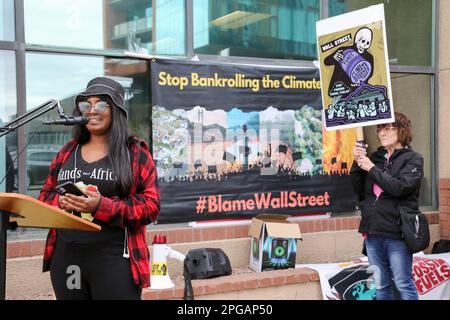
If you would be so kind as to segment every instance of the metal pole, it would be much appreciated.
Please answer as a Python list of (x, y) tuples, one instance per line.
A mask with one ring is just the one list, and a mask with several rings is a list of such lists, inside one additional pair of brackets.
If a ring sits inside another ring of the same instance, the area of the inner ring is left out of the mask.
[(151, 52), (155, 55), (157, 51), (156, 44), (157, 39), (157, 35), (156, 30), (157, 32), (156, 21), (157, 10), (156, 7), (157, 5), (156, 0), (152, 0), (151, 3), (152, 1), (152, 48)]
[[(15, 12), (15, 22), (17, 51), (15, 51), (16, 55), (16, 84), (17, 106), (17, 114), (20, 115), (27, 113), (26, 100), (26, 72), (25, 49), (25, 39), (24, 6), (24, 0), (14, 0)], [(18, 158), (18, 193), (23, 194), (27, 194), (26, 178), (27, 174), (26, 169), (26, 156), (22, 156)], [(22, 150), (26, 144), (25, 127), (19, 127), (17, 133), (17, 150)]]
[(185, 41), (186, 47), (185, 45), (186, 55), (189, 59), (195, 56), (194, 47), (194, 34), (193, 36), (194, 31), (193, 20), (194, 22), (193, 11), (193, 0), (186, 0), (185, 3), (185, 37), (186, 37)]
[(6, 260), (7, 238), (7, 231), (9, 227), (9, 214), (5, 212), (0, 212), (0, 300), (5, 300), (6, 286)]

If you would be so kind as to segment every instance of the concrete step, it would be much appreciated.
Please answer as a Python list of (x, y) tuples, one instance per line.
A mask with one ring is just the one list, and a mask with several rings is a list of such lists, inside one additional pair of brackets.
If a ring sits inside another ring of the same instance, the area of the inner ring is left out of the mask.
[[(194, 300), (321, 300), (322, 297), (318, 273), (309, 269), (302, 268), (300, 269), (290, 269), (261, 272), (252, 272), (199, 280), (192, 280), (192, 284), (194, 295)], [(174, 288), (161, 290), (144, 289), (142, 296), (143, 300), (171, 299), (176, 300), (184, 299), (184, 282), (174, 281), (176, 285)]]
[[(217, 278), (217, 281), (222, 281), (226, 283), (215, 285), (212, 289), (212, 279), (204, 280), (193, 280), (194, 294), (198, 294), (199, 299), (223, 298), (228, 297), (232, 299), (250, 299), (269, 296), (280, 297), (286, 292), (286, 299), (321, 299), (319, 282), (312, 275), (308, 281), (289, 283), (288, 277), (296, 277), (296, 275), (290, 275), (288, 270), (261, 272), (253, 275), (241, 274)], [(344, 230), (310, 233), (303, 234), (303, 241), (298, 241), (296, 263), (300, 264), (313, 263), (328, 263), (348, 261), (352, 261), (361, 256), (362, 237), (354, 230)], [(7, 259), (7, 278), (6, 295), (7, 299), (25, 299), (32, 297), (51, 296), (52, 290), (49, 272), (42, 273), (42, 255), (29, 257), (11, 258)], [(201, 248), (220, 248), (228, 255), (233, 270), (248, 267), (250, 255), (250, 237), (239, 238), (168, 244), (171, 248), (186, 255), (190, 249)], [(142, 296), (146, 299), (181, 299), (183, 295), (182, 283), (176, 279), (182, 279), (182, 264), (179, 260), (168, 259), (169, 275), (176, 280), (177, 287), (168, 291), (161, 291), (157, 293), (150, 293), (147, 288)], [(430, 225), (431, 245), (439, 239), (439, 224)], [(270, 280), (265, 280), (266, 274), (280, 274), (285, 279), (270, 276)], [(227, 288), (229, 282), (237, 289), (222, 292), (222, 287)], [(245, 289), (253, 285), (257, 279), (258, 287)], [(241, 288), (244, 282), (244, 289)], [(304, 295), (309, 292), (309, 296)]]
[[(353, 260), (361, 256), (362, 240), (361, 235), (352, 230), (303, 234), (303, 241), (298, 241), (297, 246), (296, 264), (315, 263), (326, 263), (348, 261)], [(180, 243), (168, 244), (170, 248), (179, 252), (185, 255), (192, 249), (205, 248), (218, 248), (222, 249), (229, 259), (233, 270), (237, 268), (245, 268), (249, 266), (251, 237), (241, 238), (203, 241), (199, 242)], [(169, 258), (168, 261), (168, 269), (171, 277), (178, 277), (183, 275), (183, 265), (181, 261)], [(152, 246), (150, 246), (150, 251), (152, 256)]]

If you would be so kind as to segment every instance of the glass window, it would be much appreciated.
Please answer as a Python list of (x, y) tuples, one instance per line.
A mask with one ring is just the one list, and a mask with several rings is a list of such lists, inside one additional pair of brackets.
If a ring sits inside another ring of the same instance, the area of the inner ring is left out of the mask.
[(152, 12), (150, 0), (60, 0), (56, 1), (28, 0), (24, 2), (25, 20), (25, 35), (27, 43), (40, 45), (64, 47), (71, 47), (93, 49), (117, 49), (143, 53), (149, 53), (152, 49)]
[[(88, 81), (97, 76), (110, 76), (123, 85), (126, 92), (126, 107), (129, 111), (129, 122), (132, 134), (149, 141), (151, 129), (151, 103), (149, 69), (147, 62), (138, 60), (69, 55), (33, 53), (26, 53), (26, 79), (27, 109), (32, 109), (51, 98), (59, 99), (66, 113), (72, 115), (74, 104), (74, 98), (76, 94), (84, 90)], [(51, 161), (59, 150), (71, 137), (71, 127), (59, 126), (39, 126), (44, 119), (54, 119), (59, 117), (57, 112), (52, 110), (43, 116), (27, 125), (26, 132), (27, 141), (38, 127), (38, 131), (27, 148), (27, 186), (29, 195), (37, 197), (47, 175)]]
[(433, 62), (432, 56), (434, 43), (433, 38), (433, 15), (434, 1), (430, 0), (418, 0), (414, 1), (394, 0), (329, 0), (329, 15), (333, 16), (363, 8), (380, 3), (384, 3), (388, 46), (388, 51), (390, 64), (424, 66), (432, 66)]
[[(421, 206), (430, 207), (433, 205), (432, 192), (433, 183), (432, 179), (433, 167), (431, 155), (433, 151), (432, 146), (432, 135), (431, 114), (432, 108), (431, 104), (432, 80), (432, 76), (428, 75), (391, 73), (392, 87), (394, 110), (403, 113), (411, 120), (413, 128), (413, 140), (411, 144), (413, 149), (423, 155), (425, 164), (424, 173), (424, 177), (421, 188), (419, 202)], [(380, 144), (373, 126), (364, 128), (364, 135), (365, 139), (369, 145), (369, 151), (375, 151)]]
[(202, 54), (260, 57), (267, 58), (278, 58), (316, 60), (316, 43), (315, 22), (319, 19), (320, 9), (320, 1), (314, 0), (279, 0), (275, 1), (255, 0), (235, 0), (231, 1), (211, 0), (195, 0), (194, 5), (194, 52)]
[(0, 0), (0, 41), (15, 41), (14, 12), (14, 0)]
[[(0, 50), (0, 124), (1, 126), (15, 119), (17, 114), (16, 81), (15, 52), (11, 51), (4, 51)], [(0, 138), (0, 192), (11, 192), (17, 189), (17, 160), (13, 165), (13, 161), (16, 157), (17, 153), (17, 134), (13, 132)], [(5, 178), (6, 172), (9, 172), (7, 176)]]
[(185, 41), (185, 9), (184, 0), (156, 0), (156, 24), (155, 29), (156, 31), (155, 52), (159, 54), (172, 55), (185, 55), (186, 50)]

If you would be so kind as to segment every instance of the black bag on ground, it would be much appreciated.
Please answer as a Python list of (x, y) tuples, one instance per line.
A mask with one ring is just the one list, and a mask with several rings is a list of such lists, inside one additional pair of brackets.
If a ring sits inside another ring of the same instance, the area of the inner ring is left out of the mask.
[(228, 257), (220, 248), (202, 248), (198, 249), (193, 249), (189, 251), (184, 260), (184, 279), (185, 283), (184, 294), (184, 300), (193, 300), (194, 296), (191, 279), (204, 279), (227, 275), (231, 275), (232, 271), (231, 265)]
[(362, 250), (361, 253), (365, 256), (367, 256), (367, 252), (366, 243), (364, 239), (362, 246)]
[(450, 252), (450, 240), (441, 239), (441, 240), (435, 242), (432, 249), (432, 254), (438, 254)]
[(400, 224), (400, 228), (404, 239), (409, 249), (414, 253), (427, 249), (430, 243), (430, 236), (429, 225), (426, 216), (420, 211), (403, 206), (399, 206)]

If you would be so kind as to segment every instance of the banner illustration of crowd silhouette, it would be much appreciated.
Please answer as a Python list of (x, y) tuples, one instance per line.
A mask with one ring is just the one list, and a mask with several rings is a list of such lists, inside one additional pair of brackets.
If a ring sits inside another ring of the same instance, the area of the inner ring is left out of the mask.
[(348, 175), (352, 157), (351, 151), (356, 135), (355, 130), (324, 132), (322, 121), (319, 73), (317, 69), (256, 67), (162, 60), (152, 61), (152, 90), (153, 106), (152, 119), (153, 155), (158, 173), (161, 198), (161, 212), (160, 223), (195, 221), (217, 219), (250, 217), (262, 213), (304, 214), (347, 211), (355, 208), (356, 200), (352, 192)]

